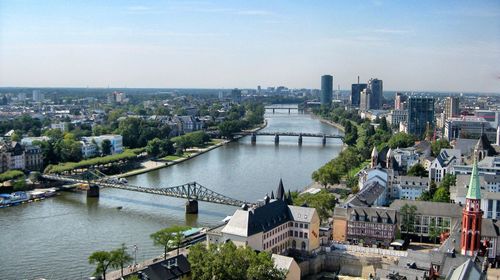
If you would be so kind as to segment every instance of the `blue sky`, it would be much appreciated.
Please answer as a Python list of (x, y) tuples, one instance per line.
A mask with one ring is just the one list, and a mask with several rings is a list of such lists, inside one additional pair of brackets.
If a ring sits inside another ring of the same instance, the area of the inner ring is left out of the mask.
[(249, 88), (283, 85), (294, 88), (319, 88), (321, 74), (333, 74), (335, 87), (349, 88), (359, 74), (364, 82), (373, 76), (383, 80), (385, 89), (427, 91), (431, 90), (469, 92), (473, 91), (500, 92), (500, 1), (281, 1), (277, 0), (253, 1), (49, 1), (0, 0), (0, 86), (174, 87)]

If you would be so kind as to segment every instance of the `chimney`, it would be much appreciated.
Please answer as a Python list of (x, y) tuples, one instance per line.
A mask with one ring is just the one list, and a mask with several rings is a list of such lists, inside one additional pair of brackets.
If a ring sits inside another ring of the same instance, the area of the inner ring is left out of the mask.
[(360, 80), (359, 75), (357, 77), (357, 82), (359, 85)]

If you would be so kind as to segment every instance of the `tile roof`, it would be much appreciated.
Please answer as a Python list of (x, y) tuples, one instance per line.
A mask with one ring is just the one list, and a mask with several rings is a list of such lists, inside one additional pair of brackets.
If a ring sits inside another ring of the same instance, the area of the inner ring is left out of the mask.
[(457, 218), (462, 216), (462, 207), (457, 204), (438, 202), (423, 201), (405, 200), (395, 200), (391, 203), (390, 207), (399, 211), (405, 204), (411, 205), (415, 205), (417, 208), (417, 213), (424, 215), (437, 216)]

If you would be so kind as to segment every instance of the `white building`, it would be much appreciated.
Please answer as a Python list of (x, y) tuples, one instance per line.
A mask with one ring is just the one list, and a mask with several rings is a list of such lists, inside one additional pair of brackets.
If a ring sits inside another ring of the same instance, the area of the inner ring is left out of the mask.
[(51, 125), (51, 129), (58, 129), (62, 131), (62, 132), (66, 132), (68, 129), (69, 123), (65, 122), (61, 122), (59, 123), (52, 123)]
[(109, 140), (111, 144), (111, 154), (123, 153), (123, 137), (120, 135), (102, 135), (99, 136), (82, 137), (82, 154), (84, 157), (88, 157), (96, 155), (98, 148), (102, 150), (102, 144), (104, 140)]
[[(481, 210), (483, 210), (483, 218), (492, 219), (500, 219), (500, 176), (494, 175), (489, 175), (479, 174), (481, 190)], [(456, 186), (452, 186), (450, 189), (450, 199), (456, 203), (460, 204), (465, 205), (466, 196), (470, 181), (470, 175), (457, 175)]]
[(462, 164), (461, 150), (456, 149), (441, 149), (440, 153), (436, 159), (434, 159), (430, 166), (429, 171), (429, 180), (432, 180), (436, 182), (441, 182), (445, 175), (452, 173), (452, 169), (455, 165)]
[(395, 176), (393, 184), (392, 189), (396, 190), (397, 195), (392, 197), (393, 198), (408, 200), (417, 200), (421, 196), (423, 192), (429, 190), (429, 182), (428, 178), (424, 177), (410, 176)]
[(26, 145), (30, 146), (33, 145), (33, 142), (45, 142), (50, 140), (50, 138), (46, 136), (41, 136), (39, 137), (25, 137), (21, 139), (21, 143), (22, 145)]
[(236, 246), (248, 246), (257, 251), (265, 251), (279, 254), (284, 253), (290, 250), (296, 250), (306, 252), (311, 252), (319, 247), (319, 230), (320, 220), (315, 208), (292, 206), (287, 204), (291, 202), (289, 197), (285, 197), (282, 184), (280, 181), (276, 199), (272, 199), (266, 195), (262, 205), (249, 206), (245, 205), (240, 209), (237, 209), (226, 225), (222, 226), (219, 230), (215, 230), (207, 233), (207, 243), (223, 243), (231, 240)]
[(391, 164), (387, 167), (397, 171), (401, 171), (405, 173), (413, 166), (419, 162), (420, 155), (418, 154), (417, 149), (413, 147), (407, 148), (398, 148), (393, 150), (391, 149), (387, 156), (388, 160)]
[(401, 122), (406, 122), (407, 120), (408, 114), (407, 110), (392, 110), (388, 115), (387, 122), (393, 127), (399, 127), (399, 126)]

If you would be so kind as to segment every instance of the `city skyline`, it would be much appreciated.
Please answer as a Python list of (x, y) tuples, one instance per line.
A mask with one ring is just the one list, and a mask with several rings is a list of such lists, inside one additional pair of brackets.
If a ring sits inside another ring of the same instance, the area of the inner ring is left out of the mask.
[(411, 4), (383, 1), (366, 1), (354, 4), (337, 2), (317, 2), (313, 5), (296, 2), (241, 2), (178, 1), (160, 2), (150, 1), (72, 2), (68, 5), (61, 1), (38, 3), (34, 1), (0, 1), (0, 86), (37, 87), (87, 87), (170, 88), (251, 88), (283, 85), (293, 88), (320, 88), (320, 76), (327, 74), (334, 76), (334, 88), (349, 89), (360, 75), (362, 84), (375, 77), (384, 80), (386, 90), (476, 92), (497, 92), (500, 87), (500, 70), (496, 62), (500, 60), (500, 3), (493, 1), (481, 1), (473, 3), (444, 1), (437, 3), (426, 1)]

